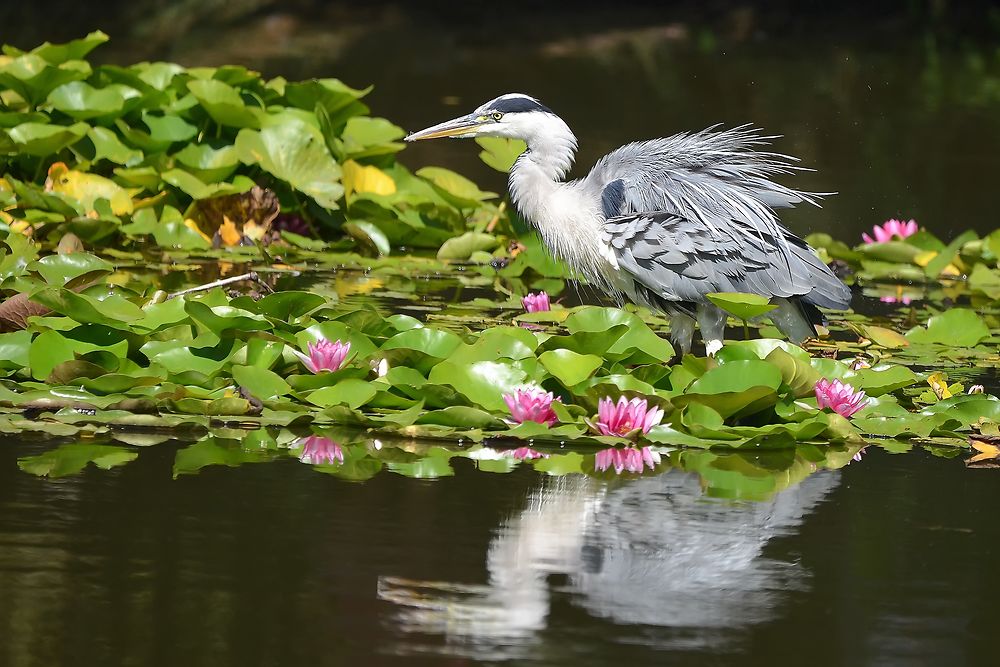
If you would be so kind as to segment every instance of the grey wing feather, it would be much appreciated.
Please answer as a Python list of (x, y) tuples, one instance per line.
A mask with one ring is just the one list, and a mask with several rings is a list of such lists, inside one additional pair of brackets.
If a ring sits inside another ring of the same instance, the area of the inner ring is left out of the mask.
[(710, 130), (626, 145), (599, 161), (584, 183), (589, 187), (599, 189), (602, 209), (606, 217), (604, 240), (613, 250), (621, 267), (632, 273), (637, 281), (662, 298), (672, 301), (705, 302), (704, 293), (723, 291), (749, 292), (772, 297), (801, 297), (811, 304), (833, 308), (847, 308), (851, 293), (805, 243), (781, 226), (773, 209), (803, 202), (815, 203), (815, 195), (794, 190), (769, 180), (772, 176), (796, 170), (793, 158), (756, 149), (769, 139), (746, 126), (724, 131)]
[[(705, 294), (715, 292), (739, 292), (768, 293), (773, 296), (794, 296), (807, 289), (793, 276), (789, 281), (776, 281), (772, 275), (772, 253), (765, 247), (741, 244), (735, 236), (717, 238), (703, 226), (670, 213), (659, 212), (611, 218), (605, 222), (604, 240), (614, 249), (619, 266), (631, 274), (642, 285), (662, 300), (670, 302), (705, 302)], [(739, 261), (732, 260), (739, 255)]]

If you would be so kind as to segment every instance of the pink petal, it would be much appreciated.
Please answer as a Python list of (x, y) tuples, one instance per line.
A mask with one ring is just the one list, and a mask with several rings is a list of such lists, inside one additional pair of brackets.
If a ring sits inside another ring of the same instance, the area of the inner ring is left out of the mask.
[(292, 349), (293, 354), (294, 354), (301, 360), (303, 364), (310, 372), (314, 373), (318, 372), (310, 357), (302, 353), (297, 350)]
[(508, 407), (511, 414), (516, 417), (517, 405), (513, 396), (509, 395), (503, 395), (502, 397)]
[(643, 447), (642, 452), (643, 458), (650, 469), (654, 469), (656, 464), (660, 464), (660, 458), (659, 453), (655, 452), (649, 447)]
[(652, 427), (659, 424), (664, 414), (663, 410), (657, 407), (650, 410), (647, 414), (642, 426), (643, 434), (648, 433)]

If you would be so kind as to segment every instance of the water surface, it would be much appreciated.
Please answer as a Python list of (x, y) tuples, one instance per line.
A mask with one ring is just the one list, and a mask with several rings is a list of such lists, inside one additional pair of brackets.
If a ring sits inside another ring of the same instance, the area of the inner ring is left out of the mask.
[(870, 446), (862, 460), (836, 470), (795, 466), (760, 485), (756, 500), (730, 498), (733, 476), (771, 478), (759, 471), (783, 466), (777, 460), (727, 459), (699, 472), (686, 472), (665, 461), (656, 474), (635, 478), (542, 475), (524, 463), (508, 474), (488, 472), (471, 460), (452, 459), (454, 475), (423, 481), (385, 471), (362, 483), (338, 479), (291, 458), (262, 465), (204, 468), (200, 474), (171, 478), (175, 445), (144, 448), (136, 461), (114, 471), (93, 470), (59, 480), (38, 479), (16, 470), (15, 458), (45, 450), (49, 445), (5, 441), (0, 453), (0, 665), (321, 665), (390, 664), (467, 665), (512, 660), (517, 664), (966, 665), (993, 664), (993, 611), (1000, 586), (992, 571), (1000, 534), (993, 512), (994, 475), (920, 452), (894, 456)]

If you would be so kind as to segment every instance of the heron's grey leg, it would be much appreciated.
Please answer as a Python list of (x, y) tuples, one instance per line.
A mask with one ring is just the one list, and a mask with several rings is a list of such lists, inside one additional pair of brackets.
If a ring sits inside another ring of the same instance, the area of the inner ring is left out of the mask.
[(695, 325), (695, 320), (686, 314), (680, 313), (670, 313), (670, 336), (672, 341), (680, 350), (682, 356), (688, 354), (691, 349)]
[(728, 317), (725, 311), (711, 304), (698, 304), (696, 315), (708, 356), (713, 356), (722, 348), (725, 325)]
[(788, 339), (797, 344), (801, 343), (806, 339), (815, 335), (815, 330), (803, 315), (797, 306), (786, 299), (775, 298), (771, 301), (779, 306), (766, 315), (773, 323)]

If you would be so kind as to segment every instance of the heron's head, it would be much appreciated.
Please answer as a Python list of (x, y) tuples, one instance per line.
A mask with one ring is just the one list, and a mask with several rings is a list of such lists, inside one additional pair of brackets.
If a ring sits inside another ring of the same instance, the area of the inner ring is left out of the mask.
[(419, 140), (449, 137), (454, 138), (470, 138), (482, 136), (500, 137), (521, 139), (529, 142), (554, 124), (566, 126), (553, 112), (533, 97), (519, 93), (510, 93), (498, 97), (482, 105), (469, 114), (447, 121), (408, 135), (404, 140), (410, 142)]

